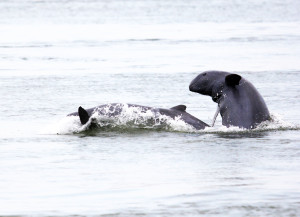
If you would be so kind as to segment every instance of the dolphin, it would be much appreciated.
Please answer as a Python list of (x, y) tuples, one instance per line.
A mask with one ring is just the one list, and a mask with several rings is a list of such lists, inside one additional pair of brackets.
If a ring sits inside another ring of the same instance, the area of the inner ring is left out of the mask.
[(241, 128), (252, 129), (258, 126), (262, 122), (270, 119), (270, 114), (266, 104), (263, 98), (254, 86), (244, 78), (237, 74), (221, 71), (206, 71), (201, 73), (193, 79), (189, 86), (190, 91), (205, 95), (211, 96), (213, 101), (218, 104), (217, 111), (213, 121), (213, 125), (219, 111), (222, 117), (222, 124), (228, 127), (231, 126), (236, 126)]
[[(112, 117), (116, 117), (116, 118), (120, 117), (127, 108), (132, 108), (138, 111), (136, 116), (133, 117), (133, 119), (137, 119), (145, 113), (150, 112), (152, 120), (157, 119), (161, 114), (174, 120), (177, 118), (182, 121), (198, 130), (203, 129), (210, 126), (197, 118), (186, 112), (186, 105), (178, 105), (174, 107), (168, 109), (162, 108), (156, 108), (145, 106), (132, 104), (114, 103), (111, 104), (106, 104), (100, 105), (96, 107), (85, 109), (80, 106), (78, 109), (78, 112), (74, 112), (66, 116), (79, 116), (80, 121), (82, 125), (88, 123), (91, 117), (96, 113), (100, 116), (108, 117), (108, 118)], [(150, 123), (154, 123), (151, 120)]]

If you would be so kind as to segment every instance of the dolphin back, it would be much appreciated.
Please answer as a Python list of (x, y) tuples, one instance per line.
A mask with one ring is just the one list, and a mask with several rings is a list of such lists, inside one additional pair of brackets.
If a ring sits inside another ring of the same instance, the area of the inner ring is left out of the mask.
[[(178, 116), (179, 119), (192, 126), (198, 130), (210, 126), (197, 118), (186, 112), (186, 105), (178, 105), (173, 107), (169, 109), (160, 108), (156, 108), (132, 104), (126, 104), (114, 103), (110, 104), (106, 104), (102, 105), (92, 108), (86, 110), (80, 106), (78, 109), (78, 111), (70, 114), (67, 116), (79, 116), (80, 121), (82, 125), (86, 124), (94, 113), (96, 113), (101, 116), (109, 118), (124, 118), (128, 114), (128, 122), (132, 121), (136, 119), (138, 123), (140, 120), (144, 120), (144, 118), (149, 119), (150, 123), (152, 123), (152, 119), (156, 124), (155, 120), (158, 116), (156, 115), (164, 115), (171, 118), (175, 120)], [(162, 121), (161, 125), (165, 125), (165, 121)], [(152, 117), (148, 115), (152, 113)], [(129, 109), (129, 114), (127, 109)], [(148, 114), (145, 116), (143, 115)]]

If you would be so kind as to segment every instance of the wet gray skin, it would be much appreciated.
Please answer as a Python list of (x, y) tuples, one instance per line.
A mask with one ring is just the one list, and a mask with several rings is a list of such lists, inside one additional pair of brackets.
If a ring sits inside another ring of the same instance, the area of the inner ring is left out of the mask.
[(97, 112), (99, 116), (100, 115), (101, 115), (109, 117), (115, 117), (121, 114), (123, 110), (124, 106), (139, 108), (142, 114), (148, 111), (154, 112), (153, 113), (155, 118), (158, 115), (164, 115), (169, 117), (173, 119), (175, 119), (175, 117), (180, 117), (180, 120), (184, 121), (185, 123), (190, 125), (194, 127), (195, 129), (199, 130), (209, 126), (209, 125), (205, 123), (197, 118), (186, 112), (186, 106), (184, 105), (180, 105), (173, 107), (169, 109), (159, 108), (155, 108), (151, 107), (132, 104), (127, 104), (113, 103), (111, 104), (106, 104), (98, 106), (93, 108), (87, 109), (86, 110), (81, 107), (78, 108), (78, 112), (75, 112), (68, 115), (69, 116), (79, 116), (80, 120), (83, 125), (87, 123), (92, 115)]
[(227, 127), (232, 126), (237, 126), (241, 128), (252, 129), (262, 122), (270, 119), (269, 111), (263, 98), (254, 86), (248, 81), (239, 75), (221, 71), (207, 71), (200, 74), (191, 82), (189, 87), (190, 91), (205, 95), (211, 96), (214, 102), (218, 103), (219, 110), (222, 117), (222, 124)]

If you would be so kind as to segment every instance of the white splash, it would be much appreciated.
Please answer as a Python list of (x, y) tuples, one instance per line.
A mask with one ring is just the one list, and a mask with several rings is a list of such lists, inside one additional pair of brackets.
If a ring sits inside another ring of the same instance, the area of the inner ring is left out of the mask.
[(208, 127), (203, 130), (202, 130), (198, 132), (211, 133), (237, 133), (256, 132), (266, 131), (283, 130), (287, 130), (300, 129), (300, 126), (298, 126), (292, 123), (285, 121), (284, 121), (283, 117), (278, 114), (272, 113), (271, 114), (271, 120), (269, 120), (265, 121), (260, 124), (254, 129), (250, 129), (240, 128), (235, 126), (227, 127), (222, 125), (213, 127)]
[(86, 130), (88, 125), (90, 121), (85, 125), (83, 125), (81, 124), (78, 116), (66, 116), (57, 122), (50, 125), (45, 129), (44, 129), (42, 133), (47, 134), (61, 134), (65, 135), (69, 134), (78, 133), (83, 131)]
[(276, 113), (271, 113), (271, 120), (263, 122), (259, 125), (258, 126), (255, 130), (282, 130), (295, 129), (299, 129), (300, 127), (295, 124), (285, 121), (281, 115)]

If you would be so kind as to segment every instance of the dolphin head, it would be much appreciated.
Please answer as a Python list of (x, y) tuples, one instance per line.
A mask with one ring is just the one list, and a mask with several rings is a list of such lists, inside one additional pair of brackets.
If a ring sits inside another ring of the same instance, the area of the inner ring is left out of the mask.
[(220, 82), (220, 81), (225, 79), (225, 76), (229, 73), (217, 71), (206, 71), (201, 73), (192, 80), (189, 87), (190, 91), (195, 92), (200, 94), (212, 96), (213, 92), (213, 91)]
[(233, 74), (227, 72), (219, 71), (206, 71), (201, 73), (198, 76), (192, 80), (189, 87), (190, 91), (205, 95), (208, 95), (212, 97), (213, 101), (217, 102), (217, 101), (222, 95), (223, 89), (225, 85), (233, 86), (237, 84), (238, 84), (241, 78), (239, 75)]

